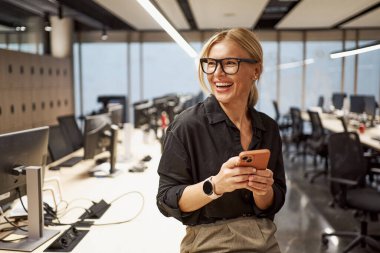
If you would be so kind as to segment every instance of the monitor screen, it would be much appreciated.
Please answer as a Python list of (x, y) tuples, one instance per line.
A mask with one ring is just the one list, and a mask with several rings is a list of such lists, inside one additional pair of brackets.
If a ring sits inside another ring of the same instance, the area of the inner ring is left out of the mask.
[(12, 174), (12, 170), (16, 167), (25, 166), (46, 166), (49, 127), (42, 127), (33, 129), (0, 135), (0, 206), (11, 202), (19, 197), (19, 192), (21, 196), (26, 195), (26, 176), (22, 174), (18, 175)]
[(332, 105), (333, 105), (335, 109), (341, 110), (343, 108), (344, 100), (345, 96), (346, 98), (346, 94), (344, 93), (333, 93), (332, 98)]
[(86, 116), (85, 121), (84, 144), (84, 159), (92, 159), (98, 154), (102, 153), (110, 144), (110, 139), (108, 135), (110, 131), (111, 122), (109, 114), (100, 114), (96, 115)]
[(376, 114), (376, 110), (377, 106), (375, 98), (375, 96), (364, 96), (364, 112), (368, 115), (372, 116), (373, 118)]
[(364, 112), (365, 106), (365, 101), (364, 96), (358, 95), (351, 95), (350, 98), (350, 112), (360, 114)]
[(49, 131), (49, 136), (48, 147), (51, 159), (54, 161), (59, 160), (59, 159), (68, 155), (74, 151), (71, 145), (64, 136), (61, 128), (58, 124), (54, 126), (50, 126)]
[(62, 133), (67, 140), (69, 140), (71, 144), (74, 151), (79, 149), (79, 148), (83, 147), (83, 135), (78, 125), (74, 115), (68, 115), (66, 116), (62, 116), (58, 117), (58, 121), (61, 128), (62, 129)]

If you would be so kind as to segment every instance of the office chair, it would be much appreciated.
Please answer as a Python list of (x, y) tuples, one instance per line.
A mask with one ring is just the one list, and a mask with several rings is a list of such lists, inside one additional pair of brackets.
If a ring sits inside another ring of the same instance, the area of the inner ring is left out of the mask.
[[(306, 148), (314, 158), (313, 159), (315, 170), (317, 166), (317, 158), (318, 156), (324, 159), (324, 169), (321, 171), (313, 171), (316, 173), (311, 177), (310, 182), (313, 183), (316, 178), (323, 175), (327, 176), (328, 168), (328, 157), (327, 159), (328, 152), (328, 148), (327, 143), (328, 135), (326, 134), (322, 124), (322, 122), (318, 112), (308, 110), (307, 112), (309, 116), (312, 128), (311, 137), (307, 140), (306, 144)], [(305, 177), (307, 177), (310, 172), (305, 172)]]
[(323, 109), (324, 103), (324, 97), (323, 96), (319, 96), (318, 98), (318, 102), (317, 106)]
[(275, 113), (275, 119), (278, 124), (279, 128), (281, 132), (286, 131), (291, 128), (291, 124), (289, 119), (289, 115), (285, 114), (286, 115), (281, 115), (279, 110), (277, 101), (273, 100), (272, 102), (274, 107)]
[(333, 203), (344, 209), (352, 209), (361, 215), (360, 228), (360, 232), (350, 232), (346, 231), (342, 232), (326, 233), (322, 233), (322, 242), (326, 247), (328, 243), (327, 237), (331, 236), (354, 237), (354, 239), (342, 252), (348, 252), (355, 247), (359, 245), (363, 247), (369, 246), (376, 250), (380, 250), (380, 242), (373, 238), (380, 238), (380, 236), (376, 236), (368, 235), (367, 230), (368, 223), (366, 218), (370, 217), (372, 220), (377, 221), (377, 216), (380, 212), (380, 193), (373, 188), (366, 187), (364, 183), (367, 170), (366, 161), (363, 155), (363, 151), (358, 134), (353, 132), (342, 132), (331, 135), (328, 142), (329, 155), (328, 156), (331, 167), (329, 175), (330, 186), (330, 190), (333, 199)]
[[(292, 157), (291, 160), (295, 159), (297, 155), (302, 155), (303, 157), (304, 164), (305, 164), (306, 158), (306, 152), (305, 148), (306, 140), (311, 137), (310, 136), (309, 134), (305, 134), (304, 131), (304, 122), (301, 115), (301, 111), (299, 108), (295, 107), (291, 107), (290, 109), (291, 123), (291, 127), (290, 142), (294, 144), (296, 147), (296, 151), (295, 156)], [(300, 147), (302, 148), (300, 152)]]

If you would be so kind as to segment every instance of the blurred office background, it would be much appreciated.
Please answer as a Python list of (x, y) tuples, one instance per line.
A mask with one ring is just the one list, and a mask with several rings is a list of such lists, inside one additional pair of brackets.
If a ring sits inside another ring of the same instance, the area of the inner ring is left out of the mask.
[[(353, 215), (337, 208), (331, 208), (331, 197), (328, 187), (327, 171), (322, 170), (329, 154), (312, 150), (312, 144), (313, 126), (305, 122), (305, 133), (296, 136), (291, 108), (296, 109), (310, 120), (313, 114), (308, 115), (307, 110), (311, 109), (337, 116), (350, 116), (346, 123), (351, 124), (349, 130), (357, 131), (367, 118), (349, 113), (347, 105), (351, 96), (373, 97), (376, 107), (370, 124), (364, 125), (373, 136), (362, 146), (374, 167), (378, 166), (380, 147), (372, 138), (380, 136), (379, 119), (380, 83), (380, 0), (374, 0), (197, 0), (152, 0), (153, 5), (163, 14), (196, 52), (200, 52), (203, 43), (215, 32), (225, 28), (241, 26), (249, 28), (256, 32), (262, 44), (264, 52), (264, 71), (258, 83), (260, 98), (256, 108), (278, 120), (284, 140), (284, 153), (289, 190), (287, 202), (277, 221), (279, 228), (278, 236), (282, 249), (286, 252), (319, 252), (321, 233), (337, 229), (353, 229), (357, 225)], [(146, 131), (154, 130), (158, 140), (162, 141), (157, 133), (158, 128), (163, 127), (161, 114), (171, 106), (161, 107), (153, 112), (142, 106), (143, 114), (135, 113), (140, 102), (155, 101), (170, 93), (170, 102), (180, 103), (192, 96), (193, 102), (182, 105), (182, 109), (200, 100), (196, 63), (154, 20), (140, 5), (136, 0), (0, 0), (0, 134), (46, 125), (58, 124), (57, 117), (72, 114), (82, 131), (83, 119), (104, 109), (99, 96), (118, 96), (126, 98), (127, 121)], [(333, 58), (331, 54), (376, 46), (376, 50), (344, 57)], [(365, 181), (379, 193), (379, 172), (369, 170)], [(307, 172), (312, 170), (317, 166), (323, 173), (311, 183)], [(345, 105), (339, 106), (332, 101), (333, 94), (341, 94)], [(338, 247), (336, 243), (330, 252), (339, 252), (351, 241), (347, 240)], [(369, 229), (379, 233), (379, 221)], [(364, 106), (357, 114), (365, 114)], [(174, 112), (170, 111), (169, 119), (173, 119)], [(142, 121), (136, 123), (136, 114)]]

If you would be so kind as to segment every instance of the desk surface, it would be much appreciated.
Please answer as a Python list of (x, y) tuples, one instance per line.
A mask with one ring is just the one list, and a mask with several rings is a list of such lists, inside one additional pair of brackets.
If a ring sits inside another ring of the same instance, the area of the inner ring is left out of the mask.
[[(380, 136), (380, 126), (365, 129), (364, 133), (360, 133), (357, 129), (353, 128), (350, 126), (348, 126), (348, 131), (354, 131), (358, 133), (360, 138), (361, 143), (365, 145), (378, 151), (380, 151), (380, 142), (376, 140), (372, 139), (372, 137), (376, 136)], [(335, 115), (329, 114), (321, 114), (321, 118), (322, 122), (324, 128), (330, 131), (335, 133), (338, 132), (342, 132), (344, 131), (342, 123)], [(309, 120), (307, 113), (303, 113), (302, 116), (305, 120)]]
[[(143, 144), (143, 133), (133, 129), (132, 140), (122, 145), (131, 145), (132, 158), (118, 163), (117, 168), (123, 170), (121, 174), (114, 178), (96, 178), (88, 176), (88, 170), (93, 167), (94, 162), (89, 160), (81, 162), (71, 168), (62, 168), (58, 171), (46, 171), (45, 178), (54, 177), (59, 177), (61, 182), (63, 199), (69, 202), (76, 199), (69, 208), (76, 207), (88, 207), (92, 204), (87, 200), (78, 200), (84, 198), (96, 201), (103, 199), (108, 203), (125, 193), (136, 191), (143, 193), (145, 203), (142, 212), (138, 217), (131, 221), (123, 224), (104, 226), (92, 226), (89, 232), (75, 248), (72, 252), (115, 252), (120, 253), (125, 252), (142, 253), (161, 252), (170, 253), (179, 252), (180, 243), (185, 233), (185, 227), (178, 221), (172, 218), (166, 218), (159, 212), (156, 206), (156, 195), (158, 187), (158, 179), (157, 169), (160, 157), (160, 144), (152, 139), (148, 144)], [(113, 203), (101, 219), (95, 222), (100, 224), (126, 220), (132, 218), (139, 210), (142, 203), (140, 195), (130, 194)], [(127, 170), (137, 164), (139, 160), (149, 154), (153, 159), (145, 164), (149, 166), (143, 173), (132, 173)], [(71, 223), (83, 213), (83, 209), (79, 208), (73, 210), (61, 219), (62, 223)], [(33, 252), (42, 252), (60, 235), (58, 235)], [(53, 227), (52, 229), (65, 229), (62, 227)], [(119, 157), (125, 157), (121, 151)]]

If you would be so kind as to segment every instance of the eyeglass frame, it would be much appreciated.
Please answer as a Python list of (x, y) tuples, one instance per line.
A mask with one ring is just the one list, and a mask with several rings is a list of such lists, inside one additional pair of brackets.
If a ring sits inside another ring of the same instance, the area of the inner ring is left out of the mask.
[[(219, 59), (209, 58), (205, 57), (207, 58), (200, 58), (200, 63), (203, 73), (208, 74), (214, 74), (218, 67), (218, 64), (220, 64), (222, 70), (225, 74), (229, 75), (233, 75), (237, 73), (239, 71), (240, 67), (240, 63), (243, 62), (251, 63), (253, 64), (258, 63), (258, 61), (254, 59), (244, 58), (237, 58), (231, 57)], [(237, 60), (237, 64), (238, 64), (236, 72), (232, 74), (228, 73), (225, 71), (223, 66), (222, 61), (226, 60), (230, 60), (229, 59), (233, 60)], [(212, 60), (216, 62), (216, 65), (214, 71), (210, 73), (208, 73), (204, 70), (203, 65), (207, 60)]]

